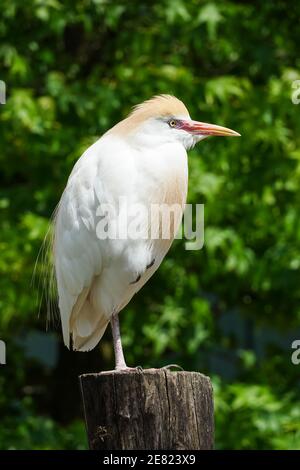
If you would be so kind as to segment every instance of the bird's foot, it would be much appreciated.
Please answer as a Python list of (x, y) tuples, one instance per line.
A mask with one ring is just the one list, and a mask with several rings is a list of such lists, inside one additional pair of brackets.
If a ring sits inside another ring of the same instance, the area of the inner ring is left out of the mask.
[(120, 366), (116, 366), (115, 368), (115, 372), (133, 371), (137, 372), (142, 372), (143, 370), (142, 366), (130, 367), (129, 367), (126, 365), (122, 365)]
[(184, 371), (184, 369), (180, 366), (176, 364), (171, 364), (164, 366), (160, 369), (164, 369), (169, 370), (173, 368), (179, 369), (180, 371)]

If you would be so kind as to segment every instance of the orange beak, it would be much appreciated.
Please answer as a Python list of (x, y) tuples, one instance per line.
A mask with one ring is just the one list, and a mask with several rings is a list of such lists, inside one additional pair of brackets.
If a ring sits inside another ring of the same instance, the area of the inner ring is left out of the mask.
[(228, 128), (212, 124), (204, 123), (196, 121), (182, 121), (181, 129), (182, 129), (195, 135), (218, 136), (239, 136), (241, 135), (237, 132)]

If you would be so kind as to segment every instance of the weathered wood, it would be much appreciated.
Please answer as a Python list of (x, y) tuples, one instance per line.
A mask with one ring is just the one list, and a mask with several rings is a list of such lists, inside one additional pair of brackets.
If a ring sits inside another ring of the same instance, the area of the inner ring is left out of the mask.
[(165, 450), (182, 450), (211, 449), (213, 445), (213, 394), (210, 379), (200, 373), (179, 371), (174, 372), (164, 369), (148, 369), (143, 371), (135, 370), (119, 372), (112, 371), (95, 374), (86, 374), (79, 377), (83, 401), (89, 444), (91, 449), (120, 450), (136, 450), (140, 449)]

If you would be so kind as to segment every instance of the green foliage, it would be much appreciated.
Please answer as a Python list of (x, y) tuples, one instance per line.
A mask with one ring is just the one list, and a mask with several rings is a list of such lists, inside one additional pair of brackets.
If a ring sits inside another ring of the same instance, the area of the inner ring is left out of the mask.
[(268, 386), (264, 385), (254, 385), (235, 383), (230, 385), (224, 386), (217, 380), (214, 385), (216, 397), (216, 440), (218, 448), (227, 449), (283, 449), (294, 450), (299, 449), (300, 429), (300, 410), (298, 404), (294, 404), (290, 399), (291, 397), (287, 395), (283, 397), (274, 395)]
[(58, 426), (54, 421), (46, 417), (35, 415), (31, 401), (28, 397), (16, 404), (19, 409), (15, 409), (15, 415), (13, 413), (2, 422), (2, 429), (0, 435), (0, 449), (6, 448), (10, 450), (19, 449), (47, 450), (51, 449), (62, 450), (72, 449), (79, 450), (87, 448), (85, 425), (81, 422), (77, 421), (63, 428)]
[[(300, 448), (298, 368), (290, 363), (290, 344), (285, 335), (298, 336), (295, 331), (300, 319), (300, 220), (299, 216), (300, 148), (299, 108), (291, 102), (292, 82), (300, 78), (299, 27), (300, 5), (287, 2), (260, 2), (157, 0), (151, 1), (71, 0), (2, 0), (0, 24), (0, 79), (7, 83), (7, 103), (0, 108), (0, 220), (1, 226), (0, 291), (0, 337), (8, 344), (8, 364), (0, 372), (0, 413), (5, 417), (0, 432), (0, 448), (78, 448), (86, 446), (83, 426), (76, 424), (81, 415), (78, 405), (68, 405), (68, 425), (52, 404), (62, 399), (58, 393), (73, 396), (77, 388), (76, 374), (72, 367), (75, 356), (60, 352), (58, 364), (53, 370), (27, 357), (17, 340), (29, 329), (45, 331), (46, 305), (42, 300), (39, 317), (38, 293), (31, 286), (31, 278), (39, 248), (47, 231), (49, 219), (59, 199), (71, 168), (84, 149), (129, 111), (131, 106), (157, 93), (173, 93), (185, 102), (193, 118), (230, 127), (242, 133), (241, 139), (208, 139), (194, 149), (189, 158), (190, 175), (189, 202), (205, 204), (205, 247), (199, 251), (184, 251), (184, 241), (176, 241), (158, 273), (133, 300), (121, 316), (128, 362), (157, 367), (168, 362), (178, 362), (188, 369), (199, 370), (215, 376), (217, 448)], [(109, 368), (112, 354), (109, 335), (100, 344), (101, 367)], [(260, 332), (270, 332), (270, 337), (262, 355), (256, 347)], [(72, 371), (72, 381), (56, 389), (61, 369)], [(251, 331), (254, 338), (250, 346), (244, 338)], [(41, 393), (36, 392), (43, 383), (49, 384)], [(236, 314), (229, 330), (229, 315)], [(223, 365), (216, 371), (216, 363), (221, 360)], [(237, 326), (246, 324), (246, 332)]]

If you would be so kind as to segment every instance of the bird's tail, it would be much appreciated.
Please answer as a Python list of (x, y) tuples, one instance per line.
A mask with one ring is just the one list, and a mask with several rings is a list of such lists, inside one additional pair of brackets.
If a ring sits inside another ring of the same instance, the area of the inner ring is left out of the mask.
[(107, 327), (109, 320), (105, 315), (98, 312), (90, 301), (88, 294), (85, 298), (79, 297), (73, 309), (70, 321), (70, 333), (72, 340), (72, 349), (78, 351), (89, 351), (95, 347), (101, 339)]

